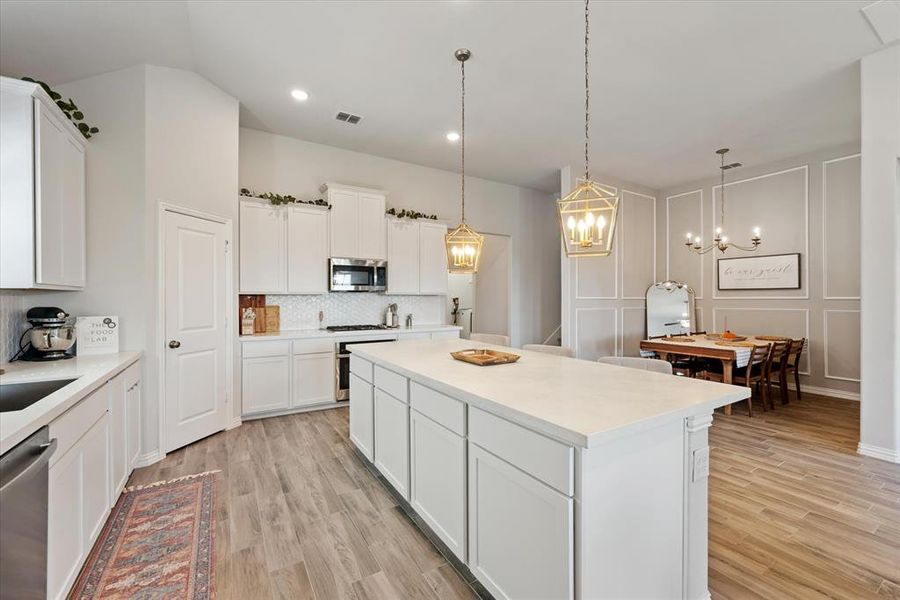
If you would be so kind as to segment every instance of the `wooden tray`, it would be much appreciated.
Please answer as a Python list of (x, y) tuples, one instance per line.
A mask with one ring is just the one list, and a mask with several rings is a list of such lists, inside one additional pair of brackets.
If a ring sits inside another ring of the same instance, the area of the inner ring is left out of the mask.
[(747, 336), (736, 335), (736, 336), (729, 338), (725, 338), (719, 333), (715, 333), (711, 334), (706, 334), (706, 339), (717, 341), (721, 340), (722, 341), (739, 342), (747, 340)]
[(489, 349), (468, 349), (449, 353), (456, 360), (473, 364), (480, 366), (488, 366), (513, 363), (519, 360), (520, 355)]

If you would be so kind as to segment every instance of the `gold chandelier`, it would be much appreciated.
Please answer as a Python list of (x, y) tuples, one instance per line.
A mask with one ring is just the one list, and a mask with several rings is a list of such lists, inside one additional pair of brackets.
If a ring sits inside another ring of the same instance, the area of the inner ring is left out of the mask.
[(739, 250), (751, 252), (757, 250), (761, 243), (761, 231), (759, 227), (754, 227), (750, 246), (742, 246), (728, 241), (728, 237), (723, 234), (725, 215), (725, 171), (743, 166), (740, 162), (725, 164), (725, 155), (731, 150), (728, 148), (721, 148), (715, 152), (720, 155), (720, 171), (721, 175), (720, 186), (721, 195), (719, 224), (715, 229), (715, 236), (712, 243), (704, 247), (701, 238), (689, 232), (686, 235), (685, 245), (689, 251), (702, 255), (716, 249), (723, 253), (732, 247)]
[(462, 212), (460, 224), (446, 235), (445, 241), (449, 273), (470, 274), (477, 273), (484, 237), (466, 224), (465, 217), (465, 63), (471, 56), (471, 51), (462, 47), (453, 54), (460, 63), (461, 67), (461, 203)]
[(567, 257), (598, 256), (607, 256), (611, 254), (619, 201), (618, 196), (590, 179), (589, 170), (589, 119), (590, 115), (589, 70), (589, 0), (585, 0), (584, 68), (585, 72), (585, 110), (584, 177), (578, 180), (576, 188), (564, 197), (557, 200), (557, 205), (562, 236)]

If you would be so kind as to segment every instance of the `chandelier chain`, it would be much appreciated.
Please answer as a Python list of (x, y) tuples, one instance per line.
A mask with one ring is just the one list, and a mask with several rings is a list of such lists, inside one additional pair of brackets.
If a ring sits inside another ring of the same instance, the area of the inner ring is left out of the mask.
[(585, 0), (585, 31), (584, 42), (585, 46), (584, 55), (585, 59), (584, 63), (585, 73), (585, 136), (584, 152), (585, 172), (585, 180), (589, 180), (589, 130), (590, 108), (589, 73), (589, 0)]
[(720, 176), (720, 226), (724, 231), (725, 223), (724, 225), (725, 203), (725, 168), (724, 170), (725, 153), (721, 153)]
[(465, 224), (465, 61), (461, 61), (461, 150), (461, 200), (462, 210), (461, 221)]

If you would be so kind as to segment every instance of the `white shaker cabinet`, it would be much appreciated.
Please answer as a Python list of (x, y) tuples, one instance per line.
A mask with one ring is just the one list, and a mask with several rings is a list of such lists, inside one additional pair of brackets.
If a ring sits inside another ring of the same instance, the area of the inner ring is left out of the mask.
[(468, 446), (469, 509), (469, 568), (496, 598), (574, 598), (574, 535), (573, 500), (470, 442)]
[(448, 274), (446, 248), (445, 242), (447, 230), (446, 225), (422, 220), (419, 225), (419, 293), (425, 295), (443, 295), (448, 293)]
[(291, 359), (290, 342), (260, 342), (244, 345), (242, 349), (242, 414), (244, 415), (289, 409), (291, 405)]
[(419, 274), (419, 235), (420, 231), (418, 222), (413, 220), (389, 218), (387, 222), (387, 260), (388, 264), (387, 289), (387, 294), (397, 294), (412, 295), (419, 294), (420, 285)]
[(335, 398), (334, 352), (322, 352), (324, 353), (298, 354), (293, 355), (293, 367), (292, 371), (293, 383), (293, 397), (291, 407), (296, 408), (328, 402), (333, 402)]
[(289, 206), (287, 226), (287, 284), (289, 293), (304, 294), (323, 294), (328, 292), (328, 233), (329, 211), (318, 206)]
[(0, 195), (3, 199), (0, 209), (0, 288), (45, 289), (71, 290), (84, 288), (85, 281), (85, 139), (38, 84), (2, 77), (0, 81), (0, 145), (3, 149), (0, 165)]
[(374, 407), (375, 436), (374, 445), (374, 464), (378, 469), (404, 499), (409, 499), (409, 408), (407, 404), (376, 387)]
[(110, 503), (113, 504), (124, 487), (131, 470), (129, 460), (127, 443), (128, 433), (128, 425), (126, 411), (126, 380), (125, 371), (117, 375), (106, 384), (108, 391), (110, 430), (110, 470), (111, 476), (109, 492), (110, 496)]
[(286, 227), (285, 223), (287, 212), (283, 208), (274, 206), (267, 202), (241, 200), (239, 213), (240, 225), (240, 292), (245, 293), (284, 293), (287, 289), (286, 254)]
[(373, 385), (355, 373), (351, 372), (350, 377), (350, 395), (351, 399), (349, 408), (350, 414), (349, 419), (350, 439), (364, 456), (370, 461), (374, 461), (374, 397)]
[(410, 504), (436, 534), (461, 561), (466, 562), (466, 439), (432, 420), (415, 409), (410, 409), (410, 472), (411, 476), (409, 500)]
[(330, 227), (330, 257), (339, 258), (377, 259), (382, 260), (386, 258), (385, 239), (385, 209), (386, 195), (383, 191), (344, 185), (333, 183), (327, 183), (321, 189), (327, 193), (327, 200), (331, 204)]
[(133, 470), (140, 452), (141, 404), (141, 362), (136, 362), (125, 371), (125, 392), (126, 444), (126, 460), (129, 471)]

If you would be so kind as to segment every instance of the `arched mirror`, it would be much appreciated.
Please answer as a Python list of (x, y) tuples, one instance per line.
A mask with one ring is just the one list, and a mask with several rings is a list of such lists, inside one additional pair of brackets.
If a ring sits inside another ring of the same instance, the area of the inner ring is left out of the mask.
[(647, 335), (649, 338), (669, 335), (687, 334), (696, 331), (694, 291), (687, 284), (674, 281), (665, 281), (652, 284), (646, 292)]

